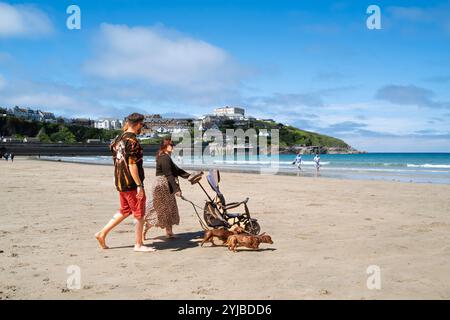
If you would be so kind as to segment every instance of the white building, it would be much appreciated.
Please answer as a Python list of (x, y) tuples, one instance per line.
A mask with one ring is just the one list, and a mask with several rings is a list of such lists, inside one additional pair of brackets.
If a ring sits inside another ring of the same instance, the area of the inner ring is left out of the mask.
[(111, 120), (110, 125), (111, 123), (111, 128), (115, 130), (118, 130), (122, 128), (123, 126), (123, 120), (116, 119), (112, 119), (114, 120)]
[(46, 122), (50, 122), (54, 123), (56, 122), (56, 118), (54, 114), (50, 112), (46, 112), (41, 110), (35, 110), (28, 108), (24, 108), (16, 106), (7, 113), (14, 115), (16, 117), (29, 120)]
[(227, 107), (223, 107), (214, 109), (214, 114), (215, 116), (224, 117), (231, 119), (238, 120), (244, 120), (245, 118), (245, 109), (243, 108), (237, 107), (233, 107), (225, 106)]
[(50, 112), (46, 112), (39, 110), (38, 109), (39, 119), (39, 120), (45, 122), (55, 123), (57, 122), (56, 118), (54, 114)]
[(120, 129), (123, 125), (123, 120), (107, 118), (103, 118), (96, 121), (95, 120), (94, 127), (100, 129), (112, 130), (116, 130)]
[(29, 120), (33, 120), (38, 121), (40, 120), (40, 116), (38, 111), (27, 108), (23, 108), (16, 106), (15, 106), (13, 110), (13, 115), (17, 117)]

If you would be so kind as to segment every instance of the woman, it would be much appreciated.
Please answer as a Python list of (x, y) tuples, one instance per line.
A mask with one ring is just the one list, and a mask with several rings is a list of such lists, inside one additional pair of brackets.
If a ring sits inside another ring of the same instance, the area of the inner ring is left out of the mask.
[(143, 233), (143, 240), (145, 240), (145, 236), (149, 229), (154, 226), (166, 229), (166, 234), (168, 238), (175, 238), (171, 226), (179, 224), (179, 214), (175, 196), (181, 197), (182, 193), (178, 183), (178, 177), (187, 178), (191, 175), (180, 168), (172, 161), (171, 156), (174, 144), (170, 138), (166, 138), (162, 141), (160, 149), (156, 157), (156, 179), (153, 184), (152, 189), (147, 201), (146, 210), (145, 225)]

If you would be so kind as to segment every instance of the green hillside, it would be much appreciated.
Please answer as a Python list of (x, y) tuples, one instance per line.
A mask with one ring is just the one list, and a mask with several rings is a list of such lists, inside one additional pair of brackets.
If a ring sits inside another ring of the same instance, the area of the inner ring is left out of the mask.
[[(38, 137), (41, 142), (63, 142), (67, 143), (84, 142), (90, 139), (99, 139), (103, 141), (108, 141), (120, 132), (116, 130), (106, 130), (60, 123), (54, 123), (52, 124), (34, 121), (25, 120), (10, 116), (0, 118), (0, 135), (7, 136), (14, 136), (18, 138), (29, 137)], [(344, 141), (333, 137), (303, 130), (297, 128), (272, 121), (265, 121), (259, 120), (248, 122), (240, 125), (233, 120), (224, 120), (219, 128), (224, 134), (226, 129), (241, 129), (246, 130), (250, 128), (254, 128), (258, 134), (261, 129), (279, 129), (279, 135), (280, 147), (284, 148), (295, 147), (306, 147), (315, 146), (329, 148), (350, 149), (351, 147)], [(150, 144), (158, 144), (162, 138), (155, 138), (142, 141), (143, 143)]]
[[(346, 149), (351, 147), (347, 143), (340, 139), (329, 136), (303, 130), (297, 128), (272, 121), (264, 121), (258, 120), (254, 122), (242, 127), (242, 129), (255, 128), (258, 134), (261, 129), (278, 129), (279, 131), (280, 147), (308, 146), (316, 146), (338, 148)], [(225, 121), (220, 129), (224, 130), (228, 128), (238, 127), (231, 121)]]

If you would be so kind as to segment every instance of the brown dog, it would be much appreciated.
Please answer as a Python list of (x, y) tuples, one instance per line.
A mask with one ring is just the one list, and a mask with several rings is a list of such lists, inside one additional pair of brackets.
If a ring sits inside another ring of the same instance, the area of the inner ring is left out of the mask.
[(211, 242), (213, 246), (214, 244), (215, 246), (213, 239), (216, 238), (220, 239), (223, 243), (227, 242), (228, 238), (232, 235), (241, 234), (239, 233), (244, 233), (245, 231), (242, 227), (238, 226), (233, 230), (232, 231), (225, 229), (216, 229), (206, 230), (204, 236), (204, 238), (201, 244), (202, 247), (205, 242)]
[(236, 248), (240, 246), (243, 246), (254, 250), (259, 248), (260, 243), (266, 243), (273, 244), (273, 242), (270, 236), (264, 233), (258, 236), (247, 234), (238, 234), (229, 236), (227, 243), (228, 247), (228, 249), (234, 252), (237, 252)]

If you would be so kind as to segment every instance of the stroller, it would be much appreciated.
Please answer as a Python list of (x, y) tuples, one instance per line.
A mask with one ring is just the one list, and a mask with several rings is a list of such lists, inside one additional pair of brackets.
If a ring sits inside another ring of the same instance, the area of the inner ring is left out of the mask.
[[(200, 182), (200, 178), (190, 182), (194, 184), (197, 183), (205, 193), (208, 199), (203, 207), (203, 222), (198, 213), (196, 207), (202, 209), (189, 200), (184, 197), (182, 199), (191, 203), (199, 219), (200, 223), (204, 229), (208, 229), (205, 225), (212, 228), (218, 228), (222, 227), (229, 229), (235, 226), (241, 226), (249, 233), (256, 235), (260, 234), (260, 226), (256, 219), (251, 218), (247, 203), (250, 198), (246, 198), (244, 201), (227, 203), (224, 196), (219, 189), (220, 175), (218, 170), (214, 169), (209, 171), (207, 178), (208, 183), (215, 193), (216, 195), (212, 198), (204, 188)], [(242, 206), (244, 207), (244, 212), (234, 213), (228, 211)]]

